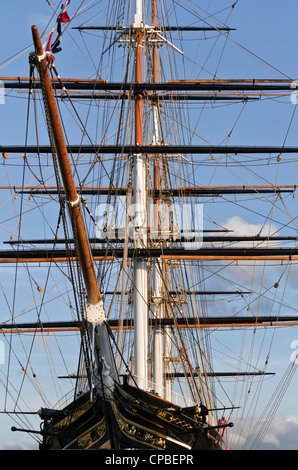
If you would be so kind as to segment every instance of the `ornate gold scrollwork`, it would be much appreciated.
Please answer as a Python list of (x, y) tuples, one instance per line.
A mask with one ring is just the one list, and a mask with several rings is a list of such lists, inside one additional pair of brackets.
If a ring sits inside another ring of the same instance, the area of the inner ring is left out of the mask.
[(78, 443), (78, 447), (82, 449), (87, 449), (89, 448), (101, 439), (103, 438), (106, 433), (106, 427), (104, 417), (101, 421), (94, 426), (86, 433), (79, 437), (77, 443)]
[(191, 424), (186, 421), (174, 416), (173, 414), (165, 410), (158, 410), (157, 415), (166, 421), (170, 423), (174, 423), (176, 425), (180, 426), (184, 428), (191, 429), (193, 428)]
[(138, 442), (145, 443), (158, 449), (166, 449), (166, 439), (161, 435), (156, 434), (151, 432), (151, 430), (132, 422), (123, 417), (119, 411), (115, 403), (111, 401), (111, 405), (120, 430), (128, 437)]

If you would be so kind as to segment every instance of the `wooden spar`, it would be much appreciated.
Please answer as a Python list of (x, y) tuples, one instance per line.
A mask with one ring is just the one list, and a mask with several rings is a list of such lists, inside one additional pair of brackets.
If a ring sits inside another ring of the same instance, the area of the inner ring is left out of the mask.
[[(48, 258), (44, 257), (39, 257), (31, 258), (31, 259), (20, 256), (19, 258), (14, 258), (10, 259), (0, 258), (0, 264), (4, 264), (9, 263), (7, 264), (38, 263), (54, 263), (69, 262), (69, 261), (73, 262), (77, 260), (77, 258), (75, 257), (66, 257), (52, 256), (54, 257), (49, 256)], [(113, 256), (96, 256), (92, 258), (95, 261), (113, 260), (116, 258)], [(89, 296), (88, 299), (89, 301)]]
[[(218, 261), (222, 260), (243, 261), (288, 261), (290, 262), (298, 260), (298, 248), (223, 248), (209, 247), (197, 249), (173, 248), (157, 248), (159, 247), (139, 248), (136, 247), (127, 249), (127, 256), (136, 260), (145, 260), (149, 258), (159, 258), (163, 260), (203, 260)], [(45, 249), (43, 250), (19, 250), (18, 252), (6, 250), (0, 250), (0, 264), (7, 263), (57, 262), (61, 262), (76, 259), (76, 253), (74, 249), (69, 251), (68, 255), (64, 249)], [(92, 248), (92, 254), (93, 260), (113, 259), (113, 258), (120, 259), (124, 256), (123, 248), (113, 248), (100, 247), (96, 248)]]
[[(222, 243), (243, 242), (254, 242), (258, 244), (263, 241), (269, 242), (276, 241), (297, 241), (297, 236), (256, 236), (229, 236), (225, 235), (215, 236), (206, 236), (204, 235), (201, 240), (205, 243), (213, 243), (218, 242)], [(64, 238), (47, 239), (27, 239), (15, 240), (3, 241), (3, 244), (16, 245), (44, 245), (44, 244), (56, 246), (57, 245), (66, 243), (66, 239)], [(109, 238), (109, 243), (119, 243), (132, 242), (133, 239), (128, 236), (116, 236), (113, 238)], [(92, 243), (102, 244), (103, 243), (107, 243), (107, 239), (103, 238), (91, 238), (88, 240)], [(181, 231), (180, 241), (183, 242), (188, 241), (188, 238), (184, 237)], [(75, 240), (69, 238), (67, 243), (73, 244)]]
[[(119, 145), (105, 145), (95, 144), (91, 145), (71, 144), (66, 148), (73, 154), (83, 154), (87, 153), (101, 155), (111, 155), (142, 154), (153, 155), (157, 153), (161, 155), (191, 154), (196, 155), (231, 154), (235, 155), (256, 154), (281, 154), (285, 155), (298, 153), (298, 146), (273, 146), (263, 145), (265, 146), (227, 145), (216, 146), (208, 145)], [(48, 154), (52, 152), (51, 145), (1, 145), (0, 152), (4, 153), (19, 154), (25, 153), (30, 154)]]
[[(298, 322), (293, 322), (289, 323), (271, 323), (265, 324), (263, 323), (259, 324), (257, 323), (253, 325), (249, 323), (247, 324), (235, 324), (227, 325), (223, 324), (207, 325), (199, 325), (183, 326), (179, 325), (179, 329), (184, 328), (196, 328), (200, 329), (217, 328), (240, 328), (244, 327), (246, 328), (250, 327), (251, 328), (260, 327), (291, 326), (298, 326)], [(10, 334), (43, 333), (76, 332), (80, 331), (80, 327), (72, 328), (40, 328), (30, 329), (24, 330), (12, 329), (8, 331), (4, 331), (0, 330), (0, 335), (5, 333)], [(135, 328), (131, 326), (121, 326), (121, 330), (132, 330)], [(120, 327), (113, 326), (109, 329), (113, 331), (118, 331)], [(172, 327), (175, 328), (175, 326)]]
[[(141, 83), (142, 89), (147, 90), (153, 89), (168, 90), (184, 90), (189, 91), (190, 87), (195, 90), (238, 90), (263, 91), (267, 90), (286, 91), (294, 91), (292, 84), (294, 80), (269, 80), (263, 79), (233, 80), (229, 79), (223, 80), (215, 80), (173, 80), (163, 83)], [(63, 83), (67, 85), (67, 90), (116, 90), (129, 91), (136, 86), (136, 83), (129, 84), (117, 83), (109, 83), (105, 80), (97, 79), (78, 79), (62, 78)], [(6, 88), (13, 89), (29, 89), (31, 86), (31, 81), (29, 77), (0, 77)], [(50, 80), (55, 84), (55, 89), (62, 89), (63, 85), (57, 77)], [(35, 79), (35, 89), (41, 88), (40, 80)]]
[(69, 209), (71, 221), (74, 233), (74, 237), (77, 241), (77, 250), (87, 293), (88, 300), (93, 306), (101, 300), (101, 296), (98, 285), (95, 270), (88, 238), (81, 209), (80, 202), (73, 176), (66, 146), (53, 91), (50, 76), (48, 71), (46, 59), (38, 30), (36, 26), (32, 26), (32, 32), (36, 55), (40, 79), (44, 84), (44, 91), (48, 115), (51, 124), (58, 160), (63, 181)]
[[(288, 326), (298, 326), (298, 321), (297, 317), (281, 317), (277, 318), (271, 317), (266, 317), (240, 318), (234, 317), (234, 323), (232, 318), (211, 318), (191, 318), (180, 321), (169, 318), (162, 319), (152, 319), (152, 324), (157, 323), (161, 326), (169, 325), (173, 328), (196, 328), (200, 329), (219, 328), (265, 327)], [(82, 326), (81, 322), (68, 321), (70, 322), (45, 322), (41, 323), (15, 324), (2, 324), (0, 328), (0, 334), (21, 333), (32, 333), (67, 332), (72, 332), (79, 331)], [(120, 327), (126, 330), (134, 330), (134, 322), (130, 320), (124, 320), (124, 324)], [(110, 330), (118, 330), (119, 326), (117, 320), (108, 320)]]
[[(239, 93), (241, 92), (224, 93), (213, 91), (215, 92), (199, 93), (171, 93), (163, 94), (158, 97), (159, 101), (187, 100), (192, 101), (244, 101), (259, 100), (266, 97), (286, 97), (291, 95), (290, 90), (286, 93), (262, 93), (258, 92), (254, 93)], [(113, 92), (95, 92), (91, 93), (79, 92), (68, 92), (69, 97), (64, 94), (63, 90), (56, 96), (62, 99), (70, 99), (95, 100), (111, 100), (115, 101), (117, 99), (131, 99), (131, 94), (128, 92)], [(151, 100), (149, 99), (155, 100), (154, 96), (149, 93), (146, 94), (146, 99)], [(33, 90), (33, 93), (40, 93), (40, 91)], [(27, 92), (18, 92), (21, 93), (29, 93)]]
[[(290, 79), (203, 79), (199, 80), (169, 80), (169, 83), (208, 83), (212, 84), (217, 83), (248, 83), (252, 84), (271, 83), (269, 84), (277, 83), (281, 84), (283, 83), (292, 84), (294, 80)], [(93, 89), (94, 83), (107, 83), (107, 81), (103, 79), (90, 79), (64, 78), (63, 81), (73, 83), (80, 83), (89, 84)], [(0, 77), (1, 81), (9, 81), (18, 83), (25, 82), (30, 82), (30, 77)], [(50, 79), (54, 82), (59, 82), (59, 79), (55, 78)]]
[[(290, 259), (298, 255), (298, 247), (292, 247), (287, 248), (279, 247), (244, 247), (236, 248), (232, 247), (222, 248), (221, 246), (217, 247), (188, 248), (184, 247), (156, 247), (143, 248), (133, 247), (128, 248), (128, 257), (136, 259), (141, 259), (161, 257), (177, 259), (189, 259), (202, 257), (204, 259), (211, 256), (239, 258), (254, 258), (258, 259), (271, 257), (275, 258), (282, 257), (286, 257)], [(38, 257), (44, 259), (48, 259), (66, 257), (68, 253), (70, 257), (76, 257), (75, 249), (69, 249), (67, 253), (65, 249), (48, 249), (40, 250), (33, 249), (16, 252), (8, 250), (0, 250), (0, 258), (9, 259), (17, 257), (27, 259)], [(123, 247), (92, 247), (92, 253), (93, 257), (97, 256), (101, 257), (105, 255), (110, 256), (115, 256), (119, 258), (123, 257)]]
[[(63, 81), (69, 83), (82, 83), (86, 84), (90, 83), (91, 88), (93, 86), (95, 82), (98, 83), (106, 83), (106, 80), (100, 79), (92, 80), (94, 79), (78, 79), (64, 78)], [(0, 77), (1, 82), (2, 81), (12, 81), (20, 84), (23, 82), (28, 82), (28, 84), (31, 80), (30, 77)], [(61, 81), (57, 78), (51, 78), (51, 82), (58, 83)], [(39, 79), (37, 79), (37, 82), (39, 82)]]
[[(296, 191), (296, 185), (287, 185), (271, 186), (220, 186), (210, 187), (206, 186), (196, 187), (185, 187), (171, 188), (171, 197), (192, 196), (204, 196), (208, 197), (214, 195), (218, 196), (222, 195), (235, 194), (243, 195), (244, 194), (269, 194), (292, 193)], [(57, 194), (65, 188), (59, 188), (52, 186), (0, 186), (0, 190), (11, 190), (18, 194)], [(117, 187), (113, 188), (107, 187), (84, 186), (75, 188), (82, 194), (95, 195), (112, 195), (117, 194), (118, 196), (127, 194), (127, 187)], [(153, 195), (153, 197), (157, 199), (159, 195), (168, 195), (170, 191), (160, 188), (159, 189), (148, 190), (148, 196)]]
[[(168, 26), (164, 25), (162, 26), (153, 26), (152, 30), (157, 32), (164, 31), (200, 31), (204, 32), (209, 31), (230, 31), (235, 30), (235, 28), (223, 27), (216, 28), (212, 27), (206, 27), (184, 26)], [(117, 26), (84, 26), (74, 27), (71, 29), (84, 30), (92, 30), (107, 31), (111, 30), (122, 31), (127, 31), (127, 28)]]
[[(260, 100), (267, 97), (287, 97), (291, 95), (291, 91), (280, 93), (269, 93), (259, 92), (247, 93), (239, 92), (223, 93), (220, 91), (196, 93), (176, 93), (159, 94), (158, 101), (171, 101), (175, 100), (192, 101), (243, 101)], [(62, 100), (67, 100), (70, 98), (74, 100), (113, 100), (111, 101), (120, 100), (125, 100), (132, 99), (133, 94), (127, 91), (123, 92), (96, 91), (87, 93), (84, 91), (68, 91), (66, 96), (64, 89), (60, 90), (57, 90), (56, 97)], [(42, 90), (38, 89), (23, 90), (16, 92), (19, 94), (40, 94)], [(146, 95), (147, 100), (153, 100), (156, 98), (149, 91)]]
[[(208, 255), (199, 256), (193, 255), (195, 256), (163, 256), (159, 257), (163, 260), (192, 261), (206, 260), (205, 261), (275, 261), (287, 261), (294, 262), (298, 261), (298, 256), (206, 256)], [(75, 261), (77, 259), (74, 257), (62, 257), (56, 256), (52, 257), (44, 257), (28, 258), (24, 257), (14, 258), (0, 258), (0, 264), (14, 264), (49, 263), (58, 263), (71, 261)], [(102, 261), (107, 260), (112, 261), (118, 258), (118, 256), (95, 256), (93, 257), (94, 261)]]

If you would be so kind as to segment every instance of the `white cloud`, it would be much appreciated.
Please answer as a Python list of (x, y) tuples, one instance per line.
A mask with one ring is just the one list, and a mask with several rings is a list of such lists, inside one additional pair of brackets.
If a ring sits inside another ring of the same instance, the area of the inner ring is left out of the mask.
[(298, 450), (298, 416), (284, 415), (276, 415), (276, 416), (268, 430), (268, 431), (264, 438), (262, 443), (259, 448), (261, 450)]
[[(228, 443), (232, 449), (237, 450), (298, 450), (298, 416), (280, 414), (275, 416), (263, 437), (262, 430), (267, 429), (267, 422), (258, 423), (256, 429), (249, 419), (245, 423), (240, 419), (235, 427), (235, 431), (231, 435)], [(248, 440), (247, 436), (250, 436)]]
[[(222, 225), (226, 228), (234, 231), (229, 235), (248, 236), (256, 236), (258, 235), (263, 236), (274, 235), (277, 231), (277, 227), (273, 224), (263, 224), (265, 225), (251, 223), (246, 221), (238, 216), (232, 216)], [(245, 242), (246, 247), (248, 243), (251, 245), (253, 242)], [(243, 246), (243, 244), (239, 244), (239, 246)], [(262, 242), (258, 241), (258, 246), (260, 242)], [(266, 241), (262, 243), (267, 243)]]

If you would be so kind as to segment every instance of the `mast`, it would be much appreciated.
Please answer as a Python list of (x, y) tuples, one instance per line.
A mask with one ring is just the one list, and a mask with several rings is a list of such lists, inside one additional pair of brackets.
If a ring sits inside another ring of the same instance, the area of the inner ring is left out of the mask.
[(46, 59), (41, 42), (37, 27), (33, 25), (32, 30), (33, 38), (36, 51), (36, 55), (40, 65), (38, 68), (41, 75), (41, 79), (44, 83), (44, 89), (46, 96), (46, 105), (52, 129), (52, 137), (54, 141), (56, 149), (67, 200), (72, 225), (75, 237), (77, 240), (77, 248), (79, 252), (79, 258), (87, 293), (88, 300), (91, 305), (97, 305), (102, 299), (98, 286), (91, 251), (80, 204), (80, 200), (73, 177), (66, 146), (53, 91), (50, 76), (48, 71)]
[[(111, 383), (108, 378), (104, 384), (102, 370), (109, 369), (108, 375), (110, 379), (110, 371), (113, 379), (117, 379), (117, 375), (107, 327), (105, 313), (103, 307), (103, 298), (100, 292), (96, 276), (93, 257), (86, 229), (80, 204), (80, 199), (77, 193), (63, 133), (52, 87), (47, 64), (46, 54), (43, 49), (40, 36), (36, 26), (32, 26), (32, 32), (35, 49), (36, 61), (42, 85), (45, 109), (49, 131), (50, 139), (54, 145), (56, 151), (66, 196), (74, 237), (77, 256), (79, 260), (86, 289), (89, 304), (86, 309), (85, 315), (88, 322), (92, 344), (92, 353), (94, 357), (92, 361), (96, 363), (100, 376), (95, 378), (103, 381), (101, 387), (103, 392), (103, 386), (111, 387)], [(107, 388), (103, 393), (107, 395)]]
[[(163, 349), (163, 330), (158, 321), (162, 319), (163, 315), (162, 298), (162, 285), (161, 272), (163, 267), (160, 257), (155, 261), (154, 270), (153, 302), (154, 320), (157, 320), (157, 325), (153, 331), (153, 387), (158, 395), (163, 396), (164, 364)], [(159, 185), (160, 177), (159, 154), (156, 154), (154, 158), (153, 181), (155, 194), (157, 195), (154, 199), (154, 222), (155, 230), (160, 229), (160, 219), (159, 212), (160, 206), (159, 191), (160, 187)], [(159, 145), (158, 116), (158, 108), (157, 91), (153, 92), (155, 98), (152, 102), (153, 120), (153, 145)], [(156, 43), (153, 43), (152, 50), (152, 69), (153, 83), (157, 83), (158, 72), (157, 69), (157, 47)], [(156, 28), (156, 0), (152, 0), (152, 20), (153, 28)]]
[[(145, 260), (135, 260), (134, 265), (134, 319), (135, 323), (134, 338), (134, 369), (135, 379), (138, 386), (143, 389), (147, 389), (147, 350), (148, 320), (148, 268)], [(133, 204), (134, 210), (134, 226), (135, 248), (145, 248), (147, 243), (146, 192), (146, 155), (139, 153), (133, 154), (134, 182)], [(142, 83), (143, 74), (142, 63), (143, 54), (142, 7), (142, 0), (136, 0), (135, 20), (133, 26), (135, 38), (135, 79), (136, 83)], [(137, 91), (135, 95), (135, 146), (143, 146), (143, 99), (141, 91)]]

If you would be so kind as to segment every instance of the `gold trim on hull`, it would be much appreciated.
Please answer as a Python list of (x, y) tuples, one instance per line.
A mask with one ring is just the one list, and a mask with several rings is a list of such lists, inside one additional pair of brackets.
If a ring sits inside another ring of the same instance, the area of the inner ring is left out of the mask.
[[(120, 430), (126, 437), (135, 441), (142, 445), (146, 445), (158, 450), (166, 450), (166, 437), (161, 434), (153, 433), (150, 429), (135, 423), (127, 419), (121, 414), (116, 405), (113, 399), (110, 403), (112, 409), (117, 423)], [(145, 436), (142, 440), (137, 438), (138, 431), (140, 431), (139, 434)]]

